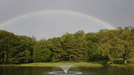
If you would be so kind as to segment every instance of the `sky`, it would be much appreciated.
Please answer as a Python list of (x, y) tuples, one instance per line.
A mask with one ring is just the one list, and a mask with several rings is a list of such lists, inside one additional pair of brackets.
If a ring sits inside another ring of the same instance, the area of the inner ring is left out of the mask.
[[(127, 26), (133, 26), (134, 28), (134, 8), (133, 10), (134, 4), (134, 0), (0, 0), (0, 28), (1, 30), (5, 30), (13, 33), (17, 35), (26, 35), (32, 37), (30, 36), (35, 36), (37, 40), (44, 39), (46, 39), (56, 37), (60, 37), (67, 32), (72, 34), (78, 31), (79, 30), (84, 30), (85, 33), (92, 32), (99, 32), (100, 29), (108, 29), (110, 30), (119, 26), (120, 26), (123, 28)], [(67, 12), (51, 12), (37, 13), (26, 15), (25, 14), (42, 11), (48, 11), (51, 10), (63, 10)], [(109, 24), (110, 25), (114, 27), (109, 27), (106, 25), (102, 23), (102, 21)], [(74, 13), (70, 13), (67, 11), (76, 12)], [(77, 13), (81, 13), (81, 15), (79, 14), (75, 14)], [(88, 16), (92, 16), (92, 18), (90, 17)]]

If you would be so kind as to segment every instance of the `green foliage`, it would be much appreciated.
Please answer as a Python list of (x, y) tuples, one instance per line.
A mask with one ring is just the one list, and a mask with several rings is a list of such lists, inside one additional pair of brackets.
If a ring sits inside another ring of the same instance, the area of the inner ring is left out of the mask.
[(21, 53), (20, 54), (19, 56), (18, 54), (18, 59), (20, 60), (20, 64), (22, 62), (28, 63), (26, 62), (32, 62), (33, 61), (32, 56), (33, 58), (33, 49), (36, 42), (36, 40), (30, 37), (23, 35), (18, 35), (18, 36), (21, 40), (20, 48), (19, 48)]
[[(119, 58), (120, 57), (124, 59), (124, 61), (132, 57), (134, 53), (134, 45), (133, 41), (134, 42), (133, 38), (134, 36), (132, 32), (131, 32), (133, 29), (133, 27), (128, 27), (124, 27), (124, 31), (121, 27), (118, 27), (117, 30), (111, 30), (103, 34), (106, 34), (101, 39), (98, 46), (100, 50), (101, 50), (103, 55), (108, 55), (111, 61), (112, 61), (113, 63), (115, 58)], [(131, 30), (129, 29), (131, 28)]]
[[(83, 30), (80, 30), (73, 34), (67, 33), (63, 35), (60, 37), (56, 37), (46, 40), (47, 39), (42, 39), (38, 41), (35, 40), (37, 39), (33, 36), (31, 37), (23, 35), (14, 35), (13, 33), (2, 30), (0, 30), (0, 64), (7, 64), (7, 63), (11, 64), (37, 62), (55, 62), (66, 61), (75, 62), (86, 61), (90, 61), (107, 60), (105, 61), (111, 60), (111, 62), (116, 63), (121, 63), (114, 60), (117, 58), (123, 58), (123, 61), (125, 61), (130, 58), (133, 58), (134, 56), (134, 29), (132, 26), (126, 27), (125, 26), (123, 30), (121, 26), (113, 30), (106, 29), (102, 29), (95, 33), (91, 32), (92, 33), (87, 33), (85, 34)], [(131, 63), (133, 62), (132, 60)]]
[(88, 54), (88, 60), (91, 61), (100, 60), (102, 58), (101, 51), (100, 52), (97, 46), (99, 41), (99, 38), (102, 36), (99, 36), (99, 33), (88, 33), (85, 35), (85, 39), (87, 42), (88, 52), (87, 50)]
[(52, 50), (51, 48), (52, 54), (52, 61), (54, 62), (57, 61), (55, 62), (60, 61), (62, 60), (62, 55), (63, 51), (61, 47), (60, 38), (58, 38), (54, 37), (54, 39), (53, 37), (51, 42), (53, 46)]
[(15, 59), (15, 54), (18, 53), (17, 47), (19, 46), (21, 40), (15, 35), (13, 33), (2, 30), (0, 30), (0, 63), (10, 63), (11, 64), (13, 62), (12, 59)]
[(51, 51), (50, 51), (48, 43), (46, 45), (46, 40), (42, 39), (42, 40), (36, 42), (36, 45), (34, 46), (33, 53), (33, 58), (34, 62), (45, 62), (49, 60), (51, 53)]

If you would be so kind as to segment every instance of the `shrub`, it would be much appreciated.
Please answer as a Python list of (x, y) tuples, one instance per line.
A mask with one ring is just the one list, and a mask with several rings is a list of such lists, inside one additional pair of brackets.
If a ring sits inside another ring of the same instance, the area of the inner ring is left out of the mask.
[[(116, 60), (115, 59), (114, 64), (124, 64), (124, 60)], [(127, 60), (127, 63), (130, 63), (130, 60)]]

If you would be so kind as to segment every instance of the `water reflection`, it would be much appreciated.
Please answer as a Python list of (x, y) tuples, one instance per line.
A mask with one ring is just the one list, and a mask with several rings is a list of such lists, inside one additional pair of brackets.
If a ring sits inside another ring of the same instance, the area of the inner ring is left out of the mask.
[[(78, 67), (80, 68), (75, 69), (77, 68), (73, 69), (75, 68), (70, 68), (66, 74), (66, 75), (70, 74), (68, 75), (72, 75), (69, 73), (73, 73), (70, 71), (82, 72), (82, 74), (76, 74), (79, 75), (134, 75), (134, 67), (125, 67), (127, 68), (121, 67), (97, 67), (99, 68), (95, 67)], [(42, 73), (49, 73), (47, 72), (57, 71), (53, 69), (55, 68), (53, 67), (4, 67), (0, 66), (0, 75), (45, 75)], [(65, 75), (65, 72), (60, 68), (59, 67), (59, 71), (62, 72), (63, 75)], [(48, 75), (56, 75), (54, 74), (45, 74)]]

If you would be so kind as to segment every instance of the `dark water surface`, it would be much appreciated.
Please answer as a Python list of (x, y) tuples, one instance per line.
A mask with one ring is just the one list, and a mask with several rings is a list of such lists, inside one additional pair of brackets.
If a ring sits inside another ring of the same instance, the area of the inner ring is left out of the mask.
[[(53, 68), (51, 67), (0, 67), (0, 75), (44, 75), (42, 74), (43, 72), (52, 71)], [(92, 68), (88, 67), (90, 68), (86, 67), (82, 67), (78, 69), (83, 72), (88, 72), (97, 73), (92, 75), (134, 75), (134, 67), (120, 68), (115, 67), (111, 67), (105, 68), (107, 67), (103, 68), (105, 67), (101, 68)]]

